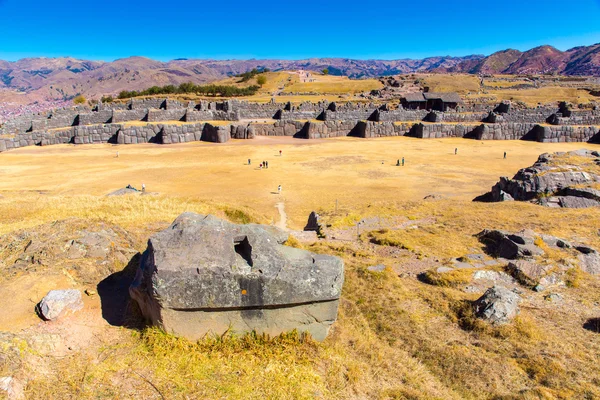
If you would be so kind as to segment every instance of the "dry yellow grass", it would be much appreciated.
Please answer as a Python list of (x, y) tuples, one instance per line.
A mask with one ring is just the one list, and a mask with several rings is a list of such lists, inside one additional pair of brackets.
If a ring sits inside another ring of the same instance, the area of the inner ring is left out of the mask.
[[(468, 302), (478, 296), (452, 288), (469, 280), (469, 272), (459, 273), (432, 286), (398, 274), (403, 259), (379, 254), (362, 243), (337, 241), (305, 246), (311, 251), (339, 255), (345, 259), (346, 275), (338, 320), (326, 342), (318, 344), (292, 334), (275, 340), (258, 337), (209, 339), (195, 344), (152, 330), (137, 332), (107, 326), (97, 333), (103, 342), (62, 357), (45, 359), (24, 346), (23, 352), (45, 368), (26, 384), (26, 398), (184, 398), (363, 399), (594, 398), (600, 396), (600, 345), (597, 334), (582, 329), (584, 314), (571, 307), (585, 307), (591, 314), (600, 300), (599, 282), (575, 271), (569, 278), (568, 305), (563, 307), (540, 300), (541, 294), (524, 294), (529, 304), (514, 324), (496, 329), (474, 319)], [(370, 216), (395, 216), (416, 223), (418, 228), (381, 232), (380, 243), (405, 247), (424, 256), (442, 258), (465, 255), (481, 248), (473, 235), (485, 227), (512, 230), (527, 228), (569, 239), (582, 238), (594, 247), (600, 247), (600, 209), (574, 210), (549, 209), (519, 202), (497, 204), (473, 203), (469, 200), (489, 189), (501, 177), (533, 163), (540, 153), (598, 146), (573, 143), (547, 144), (517, 141), (481, 142), (461, 139), (425, 140), (408, 138), (307, 140), (263, 138), (221, 144), (195, 143), (176, 145), (99, 145), (32, 147), (0, 154), (0, 233), (33, 228), (41, 223), (73, 217), (119, 224), (143, 239), (184, 211), (214, 214), (240, 222), (270, 222), (279, 218), (274, 204), (283, 200), (293, 228), (302, 228), (310, 211), (321, 210), (325, 221), (341, 228)], [(127, 184), (142, 185), (161, 195), (107, 197), (103, 195)], [(382, 263), (389, 268), (383, 273), (369, 273), (367, 266)], [(447, 196), (445, 200), (421, 201), (431, 192)], [(270, 169), (255, 169), (261, 160), (269, 160)], [(406, 167), (394, 167), (395, 161), (405, 156)], [(283, 195), (273, 194), (278, 184), (283, 184)], [(336, 198), (340, 201), (338, 213), (334, 212)], [(2, 376), (14, 372), (0, 368)]]
[(494, 95), (499, 101), (504, 100), (520, 101), (532, 107), (541, 104), (546, 104), (561, 101), (566, 101), (575, 104), (597, 101), (597, 97), (591, 95), (587, 90), (563, 87), (553, 87), (549, 86), (535, 89), (505, 90), (489, 90), (488, 93)]
[(315, 74), (313, 76), (314, 82), (299, 82), (297, 81), (290, 85), (285, 87), (285, 92), (290, 92), (307, 93), (314, 92), (322, 94), (352, 94), (370, 91), (376, 89), (381, 89), (383, 86), (377, 79), (370, 79), (352, 80), (347, 77), (327, 75), (321, 75)]
[(470, 92), (476, 92), (480, 90), (480, 80), (476, 75), (458, 74), (453, 74), (449, 75), (443, 74), (436, 74), (434, 75), (423, 75), (425, 76), (418, 75), (423, 81), (422, 85), (429, 87), (429, 91), (434, 92), (457, 92), (461, 94), (466, 94)]
[[(21, 197), (23, 192), (42, 191), (53, 196), (89, 195), (100, 196), (130, 184), (139, 188), (144, 182), (150, 192), (157, 192), (170, 197), (185, 197), (227, 204), (243, 204), (274, 221), (279, 219), (275, 204), (283, 200), (292, 227), (301, 228), (311, 210), (333, 209), (336, 199), (341, 207), (360, 213), (369, 206), (407, 200), (418, 200), (434, 192), (458, 200), (468, 201), (487, 190), (502, 176), (512, 176), (518, 169), (531, 165), (540, 153), (599, 146), (573, 143), (547, 144), (518, 141), (479, 141), (460, 139), (427, 140), (408, 138), (383, 138), (371, 140), (344, 138), (324, 140), (302, 140), (287, 138), (259, 138), (251, 141), (233, 141), (227, 144), (193, 143), (173, 145), (66, 145), (24, 148), (0, 154), (0, 170), (3, 176), (0, 186), (0, 193), (8, 199)], [(258, 170), (258, 164), (264, 160), (269, 161), (269, 169)], [(396, 161), (405, 156), (405, 167), (395, 167)], [(283, 190), (281, 195), (272, 194), (281, 183)], [(504, 150), (509, 154), (507, 160), (502, 159)], [(458, 156), (453, 154), (455, 146), (459, 149)], [(252, 166), (245, 165), (250, 157)], [(114, 157), (118, 149), (120, 157)]]

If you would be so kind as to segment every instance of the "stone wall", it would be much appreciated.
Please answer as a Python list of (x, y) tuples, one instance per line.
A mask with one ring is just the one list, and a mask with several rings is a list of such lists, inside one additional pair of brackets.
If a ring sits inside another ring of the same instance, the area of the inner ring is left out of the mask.
[(587, 142), (600, 143), (600, 128), (596, 127), (570, 126), (541, 126), (537, 125), (534, 129), (535, 135), (535, 140), (545, 143), (572, 142)]
[(173, 121), (185, 121), (186, 119), (187, 108), (178, 108), (176, 109), (162, 109), (164, 110), (156, 109), (152, 109), (148, 110), (148, 114), (147, 119), (148, 122)]
[(466, 137), (470, 135), (479, 125), (448, 124), (441, 123), (428, 124), (419, 123), (412, 128), (408, 136), (419, 138), (429, 138)]
[(100, 110), (102, 111), (95, 112), (83, 113), (79, 114), (78, 125), (87, 125), (100, 124), (113, 123), (113, 110)]
[(148, 113), (148, 109), (139, 109), (137, 110), (114, 110), (112, 119), (112, 123), (115, 123), (131, 121), (147, 121)]
[(480, 140), (535, 140), (535, 135), (533, 130), (536, 124), (528, 123), (502, 123), (498, 124), (483, 124), (474, 131), (473, 138)]

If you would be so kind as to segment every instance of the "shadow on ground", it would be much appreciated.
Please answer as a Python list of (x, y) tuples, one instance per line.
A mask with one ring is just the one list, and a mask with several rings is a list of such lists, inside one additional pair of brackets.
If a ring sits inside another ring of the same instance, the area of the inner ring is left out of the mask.
[(591, 318), (586, 321), (583, 326), (584, 329), (597, 333), (600, 333), (600, 318)]
[(129, 292), (129, 287), (133, 280), (140, 262), (141, 254), (137, 253), (122, 271), (115, 272), (100, 282), (97, 286), (97, 291), (101, 301), (102, 316), (110, 325), (117, 326), (121, 326), (133, 329), (140, 329), (144, 327), (143, 319), (137, 303), (131, 299)]

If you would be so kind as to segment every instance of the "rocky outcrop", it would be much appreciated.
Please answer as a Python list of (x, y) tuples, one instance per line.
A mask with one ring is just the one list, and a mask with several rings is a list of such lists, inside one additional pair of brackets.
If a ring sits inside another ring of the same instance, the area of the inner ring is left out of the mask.
[(478, 239), (486, 246), (486, 252), (491, 255), (498, 258), (512, 259), (516, 259), (541, 255), (545, 252), (534, 244), (534, 234), (530, 232), (509, 233), (501, 230), (484, 230), (477, 235)]
[(252, 331), (274, 335), (295, 329), (301, 332), (308, 332), (317, 340), (323, 340), (336, 319), (339, 299), (344, 277), (342, 260), (336, 257), (321, 255), (282, 245), (289, 235), (277, 228), (252, 224), (236, 225), (212, 216), (184, 213), (176, 219), (170, 227), (150, 238), (135, 279), (130, 288), (131, 297), (138, 302), (145, 318), (169, 332), (195, 340), (209, 334), (240, 333)]
[(495, 325), (500, 325), (508, 323), (514, 319), (520, 313), (519, 304), (521, 300), (519, 295), (506, 288), (499, 286), (494, 286), (486, 291), (474, 304), (475, 315), (479, 318), (489, 322)]
[(83, 302), (80, 290), (70, 289), (68, 290), (52, 290), (45, 296), (37, 306), (37, 310), (40, 316), (47, 321), (51, 321), (57, 319), (62, 316), (79, 310), (83, 308)]
[(586, 246), (577, 246), (576, 248), (580, 253), (578, 257), (580, 264), (581, 269), (586, 272), (593, 275), (600, 275), (600, 255), (597, 250), (591, 248)]
[(308, 219), (307, 224), (304, 228), (304, 231), (313, 231), (317, 233), (317, 236), (321, 237), (325, 237), (326, 236), (324, 227), (320, 217), (315, 211), (312, 211), (309, 216)]
[(510, 262), (506, 268), (509, 273), (520, 283), (535, 289), (535, 290), (540, 291), (552, 286), (563, 285), (564, 282), (561, 278), (562, 272), (567, 268), (562, 268), (551, 265), (546, 265), (532, 261), (526, 260), (518, 260), (513, 262)]
[(521, 169), (512, 179), (503, 176), (488, 194), (475, 198), (475, 201), (486, 201), (495, 202), (511, 200), (524, 201), (531, 201), (549, 207), (582, 208), (596, 206), (600, 206), (600, 167), (600, 152), (586, 150), (580, 150), (566, 153), (542, 154), (534, 165), (528, 168)]

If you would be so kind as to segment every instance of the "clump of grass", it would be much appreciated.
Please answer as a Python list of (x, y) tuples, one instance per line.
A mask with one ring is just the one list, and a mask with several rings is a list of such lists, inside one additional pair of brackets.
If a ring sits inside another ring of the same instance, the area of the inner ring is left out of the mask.
[(293, 235), (289, 235), (288, 239), (283, 244), (287, 246), (296, 248), (301, 249), (305, 248), (304, 247), (300, 241), (295, 237)]
[(227, 218), (232, 222), (239, 224), (246, 224), (258, 222), (255, 217), (251, 215), (249, 211), (243, 210), (242, 209), (227, 206), (223, 207), (223, 211)]
[(419, 279), (424, 282), (433, 285), (443, 287), (458, 287), (470, 283), (473, 278), (473, 271), (468, 269), (457, 269), (452, 271), (440, 273), (435, 270), (430, 270), (419, 275)]
[(566, 271), (565, 278), (565, 282), (568, 287), (575, 288), (579, 288), (581, 285), (582, 281), (584, 277), (584, 273), (581, 269), (577, 267), (574, 267)]
[(397, 233), (390, 231), (387, 229), (383, 229), (381, 230), (369, 232), (367, 236), (372, 243), (384, 246), (399, 247), (397, 248), (405, 249), (410, 251), (414, 251), (414, 248), (411, 247), (403, 242)]

